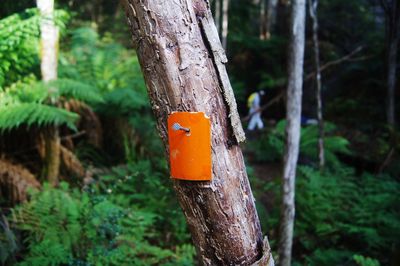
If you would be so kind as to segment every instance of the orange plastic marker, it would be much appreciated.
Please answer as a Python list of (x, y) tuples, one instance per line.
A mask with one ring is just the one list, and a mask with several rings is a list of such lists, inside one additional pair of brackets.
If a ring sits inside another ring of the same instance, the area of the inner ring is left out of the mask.
[(211, 168), (211, 144), (210, 119), (202, 112), (174, 112), (168, 116), (168, 131), (170, 155), (171, 177), (177, 179), (200, 181), (204, 181), (211, 180), (212, 175)]

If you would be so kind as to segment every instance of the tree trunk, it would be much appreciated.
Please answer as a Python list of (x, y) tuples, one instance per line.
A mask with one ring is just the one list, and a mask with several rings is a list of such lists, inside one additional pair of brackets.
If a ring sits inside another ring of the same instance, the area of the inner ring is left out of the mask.
[(267, 40), (271, 38), (271, 34), (272, 28), (275, 23), (276, 17), (277, 7), (278, 1), (276, 0), (268, 0), (268, 4), (265, 8), (265, 1), (267, 0), (262, 0), (262, 4), (260, 7), (260, 39), (263, 40)]
[[(54, 22), (54, 0), (37, 0), (37, 5), (42, 17), (40, 26), (41, 34), (41, 45), (40, 49), (41, 61), (41, 70), (42, 78), (45, 82), (57, 79), (57, 62), (58, 40), (59, 32), (57, 27)], [(58, 184), (58, 180), (60, 164), (60, 140), (58, 130), (56, 127), (48, 129), (46, 133), (45, 144), (46, 149), (45, 176), (50, 183), (54, 186)], [(56, 95), (57, 89), (52, 87), (49, 91), (50, 102), (55, 105), (57, 102)]]
[(283, 266), (287, 266), (291, 265), (291, 257), (295, 208), (294, 202), (295, 194), (295, 180), (297, 163), (299, 151), (300, 133), (301, 104), (302, 98), (303, 69), (305, 34), (305, 0), (293, 0), (291, 4), (291, 13), (289, 49), (288, 54), (288, 80), (286, 104), (287, 111), (286, 118), (287, 122), (286, 129), (286, 139), (283, 174), (281, 218), (280, 225), (279, 258), (279, 265)]
[(227, 44), (228, 28), (228, 21), (229, 15), (228, 17), (229, 5), (229, 0), (222, 0), (222, 33), (221, 31), (222, 46), (226, 52), (227, 48)]
[(265, 40), (267, 39), (266, 34), (266, 19), (265, 4), (266, 0), (260, 0), (259, 6), (260, 14), (259, 29), (260, 27), (260, 34), (259, 36), (260, 40)]
[(219, 36), (221, 36), (221, 0), (215, 0), (215, 9), (214, 18), (216, 26)]
[(246, 171), (241, 150), (237, 143), (244, 140), (244, 134), (237, 111), (236, 103), (224, 64), (227, 60), (219, 39), (207, 1), (199, 0), (179, 0), (167, 5), (161, 0), (126, 0), (125, 6), (128, 20), (148, 91), (153, 111), (157, 120), (158, 130), (168, 152), (167, 119), (168, 115), (175, 111), (201, 111), (211, 118), (212, 172), (213, 178), (211, 182), (200, 182), (173, 180), (173, 185), (190, 230), (201, 263), (205, 265), (248, 265), (255, 263), (262, 265), (274, 265), (267, 241), (263, 242), (260, 225)]
[(309, 0), (309, 10), (313, 25), (312, 27), (313, 41), (314, 58), (315, 70), (316, 78), (315, 76), (316, 84), (316, 90), (317, 108), (318, 130), (319, 131), (318, 144), (319, 166), (321, 170), (324, 168), (325, 163), (324, 140), (324, 123), (323, 119), (322, 98), (322, 88), (321, 77), (320, 56), (318, 34), (318, 18), (317, 16), (318, 0)]
[(395, 99), (396, 77), (397, 61), (397, 57), (400, 34), (400, 4), (396, 1), (391, 1), (381, 0), (382, 7), (384, 10), (386, 17), (386, 30), (388, 47), (387, 52), (387, 121), (389, 125), (394, 126), (396, 121), (395, 112)]

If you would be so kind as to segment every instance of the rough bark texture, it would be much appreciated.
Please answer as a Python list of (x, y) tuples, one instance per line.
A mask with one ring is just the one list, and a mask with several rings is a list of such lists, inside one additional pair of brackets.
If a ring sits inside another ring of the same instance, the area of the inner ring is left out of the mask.
[(228, 29), (228, 25), (229, 19), (228, 21), (229, 15), (228, 17), (229, 7), (229, 0), (222, 0), (222, 28), (221, 32), (222, 46), (226, 52), (227, 48), (227, 43)]
[(186, 218), (201, 263), (205, 265), (250, 265), (266, 256), (267, 265), (272, 265), (273, 261), (267, 244), (263, 244), (262, 234), (241, 151), (237, 143), (244, 140), (244, 133), (237, 113), (236, 104), (224, 64), (226, 59), (207, 1), (199, 0), (182, 0), (172, 1), (167, 4), (161, 0), (126, 0), (125, 6), (129, 25), (132, 32), (134, 42), (145, 79), (153, 111), (157, 120), (158, 131), (168, 151), (167, 125), (167, 116), (174, 111), (202, 111), (211, 118), (213, 178), (211, 182), (173, 181), (177, 196)]
[(282, 187), (282, 200), (280, 230), (279, 253), (279, 265), (284, 266), (291, 266), (291, 258), (294, 218), (295, 214), (294, 195), (295, 197), (295, 180), (297, 163), (299, 151), (300, 133), (301, 104), (302, 96), (303, 70), (305, 34), (305, 8), (306, 4), (305, 0), (293, 0), (291, 4), (290, 41), (289, 41), (288, 74), (288, 80), (286, 104), (287, 111), (286, 118), (287, 122), (286, 129), (286, 140), (284, 160), (283, 178)]
[(310, 16), (312, 20), (313, 43), (314, 59), (315, 72), (316, 88), (317, 112), (319, 134), (318, 139), (318, 144), (319, 166), (322, 170), (325, 164), (324, 139), (324, 123), (323, 119), (322, 98), (322, 86), (321, 77), (320, 56), (318, 34), (318, 18), (317, 16), (318, 0), (309, 0), (309, 8)]
[[(57, 63), (58, 37), (59, 33), (54, 21), (54, 0), (37, 0), (37, 5), (42, 17), (40, 26), (41, 34), (41, 70), (42, 78), (45, 82), (57, 79)], [(60, 164), (60, 140), (57, 127), (48, 130), (46, 138), (46, 158), (45, 175), (47, 179), (52, 185), (58, 185), (58, 180)], [(49, 92), (50, 101), (52, 104), (56, 104), (56, 88), (51, 88)]]

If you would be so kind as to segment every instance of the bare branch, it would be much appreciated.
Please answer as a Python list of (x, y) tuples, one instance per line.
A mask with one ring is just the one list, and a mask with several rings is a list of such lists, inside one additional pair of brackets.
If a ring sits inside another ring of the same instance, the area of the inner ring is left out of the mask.
[[(364, 47), (360, 46), (358, 47), (350, 53), (343, 57), (336, 60), (331, 61), (321, 66), (321, 72), (332, 66), (337, 65), (341, 63), (350, 59), (351, 59), (351, 57), (360, 52), (363, 48)], [(316, 73), (312, 72), (305, 77), (304, 81), (306, 81), (314, 77)]]
[[(368, 59), (372, 57), (373, 56), (366, 56), (354, 58), (351, 57), (358, 53), (364, 48), (361, 45), (354, 50), (350, 53), (343, 57), (333, 61), (328, 62), (325, 64), (321, 66), (321, 72), (335, 65), (341, 64), (342, 63), (346, 61), (359, 61)], [(245, 122), (249, 120), (253, 114), (258, 113), (256, 112), (261, 112), (278, 102), (282, 99), (284, 95), (284, 91), (281, 91), (280, 93), (253, 113), (246, 116), (242, 119), (242, 122)], [(304, 77), (304, 82), (309, 80), (315, 77), (315, 70), (314, 72), (307, 74), (305, 78)]]

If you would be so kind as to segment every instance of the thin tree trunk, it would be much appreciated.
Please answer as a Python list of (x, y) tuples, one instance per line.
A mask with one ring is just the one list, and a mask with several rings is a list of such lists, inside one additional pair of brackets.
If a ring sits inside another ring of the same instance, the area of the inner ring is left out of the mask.
[(259, 36), (260, 40), (266, 40), (266, 22), (265, 1), (267, 0), (260, 0), (259, 6), (260, 14), (260, 20), (259, 24), (260, 32)]
[(287, 266), (291, 265), (291, 258), (294, 220), (295, 214), (295, 205), (294, 201), (295, 195), (295, 180), (297, 163), (299, 151), (300, 133), (301, 103), (302, 98), (303, 68), (304, 54), (305, 32), (305, 8), (306, 4), (305, 0), (293, 0), (291, 4), (291, 13), (290, 32), (288, 66), (288, 80), (286, 104), (287, 111), (286, 118), (287, 122), (286, 129), (286, 140), (284, 162), (282, 192), (282, 200), (280, 230), (279, 253), (279, 265), (283, 266)]
[(227, 49), (227, 45), (228, 27), (228, 18), (229, 4), (229, 0), (222, 0), (222, 31), (221, 35), (222, 42), (222, 46), (226, 52)]
[(127, 17), (147, 87), (153, 111), (157, 120), (158, 131), (168, 151), (167, 122), (168, 115), (175, 111), (201, 111), (211, 118), (212, 172), (213, 178), (211, 182), (200, 182), (173, 180), (173, 185), (191, 233), (200, 260), (203, 265), (262, 265), (274, 265), (267, 241), (263, 241), (260, 225), (246, 171), (241, 150), (237, 143), (244, 140), (244, 135), (238, 114), (235, 100), (225, 67), (226, 57), (218, 37), (217, 31), (207, 2), (202, 0), (176, 0), (173, 5), (167, 5), (161, 0), (144, 1), (140, 0), (126, 0)]
[(219, 36), (221, 36), (221, 0), (215, 0), (215, 12), (214, 19)]
[(387, 106), (386, 110), (387, 114), (387, 120), (388, 124), (394, 126), (396, 122), (395, 109), (395, 100), (396, 76), (398, 47), (399, 43), (400, 33), (400, 4), (396, 1), (391, 1), (381, 0), (381, 4), (386, 16), (386, 29), (388, 46), (387, 55)]
[(313, 36), (313, 44), (314, 56), (316, 88), (317, 109), (318, 129), (319, 133), (318, 140), (318, 148), (319, 166), (321, 170), (324, 168), (325, 163), (324, 140), (324, 123), (323, 118), (322, 95), (321, 71), (320, 62), (320, 55), (318, 35), (318, 18), (317, 16), (318, 0), (309, 0), (309, 11), (311, 19), (313, 24), (312, 28)]
[(271, 37), (271, 33), (274, 26), (276, 22), (276, 15), (278, 4), (278, 0), (269, 0), (268, 3), (267, 8), (267, 12), (265, 16), (265, 27), (264, 25), (265, 32), (263, 33), (264, 37), (265, 40), (269, 40)]
[[(42, 17), (40, 26), (41, 34), (41, 45), (40, 49), (41, 59), (41, 69), (42, 79), (46, 82), (57, 79), (57, 62), (58, 40), (59, 32), (57, 27), (54, 22), (54, 0), (37, 0), (37, 5)], [(55, 127), (51, 127), (46, 130), (45, 146), (46, 148), (45, 175), (48, 181), (54, 186), (58, 184), (58, 180), (60, 164), (60, 141), (58, 129)], [(57, 89), (52, 87), (49, 91), (49, 95), (51, 104), (57, 104), (56, 94)]]

